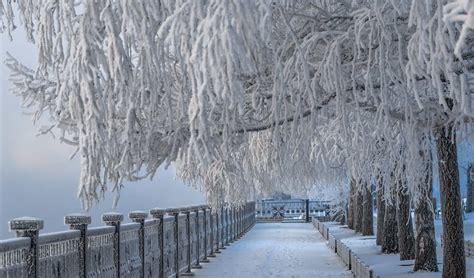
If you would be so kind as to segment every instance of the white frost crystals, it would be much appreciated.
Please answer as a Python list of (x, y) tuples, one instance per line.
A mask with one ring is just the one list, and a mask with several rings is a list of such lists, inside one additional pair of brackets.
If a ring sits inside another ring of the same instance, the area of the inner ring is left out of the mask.
[(448, 22), (460, 22), (463, 24), (459, 38), (456, 44), (455, 50), (455, 54), (460, 58), (465, 45), (465, 41), (468, 34), (469, 29), (472, 30), (474, 29), (474, 0), (456, 0), (450, 3), (449, 3), (444, 6), (444, 20)]
[[(426, 129), (452, 121), (469, 132), (468, 122), (472, 120), (472, 94), (466, 92), (466, 76), (453, 71), (455, 60), (453, 53), (458, 30), (442, 21), (444, 1), (307, 0), (295, 1), (194, 0), (88, 1), (23, 0), (0, 5), (2, 29), (9, 33), (15, 28), (15, 16), (20, 17), (29, 39), (39, 48), (38, 69), (28, 69), (11, 57), (6, 61), (12, 72), (15, 85), (12, 89), (38, 117), (47, 111), (56, 129), (61, 130), (61, 140), (78, 147), (81, 158), (80, 196), (87, 208), (106, 191), (109, 180), (118, 192), (123, 182), (152, 177), (160, 165), (174, 163), (179, 178), (192, 185), (202, 186), (212, 204), (237, 203), (259, 194), (267, 195), (277, 191), (314, 192), (314, 186), (345, 183), (347, 175), (368, 182), (378, 175), (388, 180), (394, 169), (402, 170), (396, 160), (420, 160), (404, 147), (416, 129)], [(453, 99), (454, 109), (446, 114), (446, 98)], [(416, 169), (407, 169), (407, 176), (424, 176)], [(458, 1), (459, 7), (470, 7), (467, 1)]]

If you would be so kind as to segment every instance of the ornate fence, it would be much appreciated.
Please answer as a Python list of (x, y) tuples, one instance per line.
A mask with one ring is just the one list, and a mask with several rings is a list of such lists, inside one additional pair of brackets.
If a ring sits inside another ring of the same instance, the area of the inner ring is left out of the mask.
[[(320, 232), (323, 237), (327, 242), (328, 246), (338, 254), (338, 255), (353, 273), (355, 278), (365, 278), (380, 277), (374, 274), (374, 270), (360, 258), (345, 244), (340, 240), (336, 239), (330, 232), (328, 227), (332, 224), (324, 223), (329, 221), (329, 219), (321, 219), (313, 218), (312, 221), (315, 228)], [(465, 256), (467, 257), (474, 258), (474, 243), (469, 241), (465, 241)]]
[(370, 278), (374, 277), (373, 271), (371, 267), (365, 263), (348, 247), (346, 245), (331, 234), (328, 227), (325, 222), (329, 219), (319, 219), (313, 218), (312, 221), (314, 226), (321, 234), (326, 241), (327, 239), (328, 246), (337, 254), (353, 273), (355, 278)]
[(91, 222), (90, 216), (80, 215), (69, 215), (65, 217), (65, 222), (72, 230), (40, 235), (39, 230), (43, 229), (43, 220), (31, 218), (18, 218), (9, 222), (11, 230), (16, 232), (17, 238), (0, 241), (0, 277), (147, 277), (163, 277), (192, 275), (191, 268), (198, 268), (221, 249), (238, 238), (255, 224), (255, 202), (248, 202), (243, 207), (212, 210), (208, 205), (166, 209), (151, 209), (150, 213), (153, 219), (147, 220), (148, 213), (139, 211), (128, 213), (132, 223), (122, 224), (124, 218), (122, 214), (115, 213), (103, 214), (102, 219), (107, 226), (94, 228), (86, 228)]
[(321, 217), (326, 216), (329, 212), (329, 203), (325, 201), (319, 201), (304, 199), (275, 200), (270, 200), (261, 200), (256, 203), (256, 214), (258, 220), (272, 220), (295, 219), (303, 219), (309, 222), (309, 219), (315, 217)]

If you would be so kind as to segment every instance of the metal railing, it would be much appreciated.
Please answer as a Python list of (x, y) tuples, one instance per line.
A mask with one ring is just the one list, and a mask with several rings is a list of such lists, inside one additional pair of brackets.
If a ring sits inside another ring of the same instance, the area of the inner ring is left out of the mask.
[(342, 241), (338, 239), (330, 232), (329, 227), (332, 223), (327, 224), (328, 219), (321, 219), (313, 218), (312, 222), (314, 226), (321, 234), (325, 240), (327, 240), (328, 245), (342, 260), (348, 267), (352, 272), (355, 278), (370, 278), (374, 277), (373, 269), (367, 264), (363, 261), (346, 245)]
[(269, 199), (265, 200), (260, 200), (256, 202), (256, 215), (258, 220), (272, 220), (295, 219), (302, 219), (307, 221), (308, 223), (310, 218), (327, 216), (329, 213), (329, 203), (325, 201), (319, 201), (304, 199), (298, 199), (278, 200)]
[(87, 228), (91, 221), (90, 216), (76, 214), (65, 216), (65, 224), (69, 225), (71, 230), (39, 235), (39, 231), (43, 228), (43, 220), (25, 217), (12, 220), (9, 223), (11, 230), (16, 232), (17, 238), (0, 241), (0, 277), (164, 277), (193, 275), (192, 268), (201, 268), (201, 263), (209, 262), (208, 257), (211, 257), (226, 245), (239, 238), (255, 224), (255, 202), (249, 202), (240, 207), (214, 210), (206, 205), (178, 208), (161, 209), (157, 208), (149, 211), (153, 219), (146, 220), (148, 213), (139, 211), (129, 213), (130, 223), (123, 224), (123, 214), (113, 213), (103, 214), (102, 219), (106, 226), (94, 228)]

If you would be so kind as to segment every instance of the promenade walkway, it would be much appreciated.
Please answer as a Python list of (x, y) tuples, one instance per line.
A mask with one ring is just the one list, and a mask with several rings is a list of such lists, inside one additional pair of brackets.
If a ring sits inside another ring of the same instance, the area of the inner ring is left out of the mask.
[(253, 277), (313, 277), (317, 278), (342, 277), (352, 277), (351, 272), (347, 270), (345, 265), (333, 251), (327, 247), (325, 241), (311, 223), (263, 223), (256, 225), (240, 240), (233, 243), (224, 250), (208, 264), (203, 264), (203, 269), (195, 270), (196, 277), (221, 277), (226, 278)]

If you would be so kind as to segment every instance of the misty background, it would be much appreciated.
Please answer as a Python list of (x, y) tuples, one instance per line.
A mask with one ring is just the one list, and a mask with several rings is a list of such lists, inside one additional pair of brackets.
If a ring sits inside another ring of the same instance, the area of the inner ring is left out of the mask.
[[(12, 35), (14, 40), (10, 41), (8, 34), (0, 34), (1, 39), (0, 50), (0, 120), (0, 239), (15, 237), (14, 233), (10, 232), (8, 228), (8, 221), (14, 218), (24, 216), (30, 216), (44, 219), (45, 228), (40, 233), (58, 231), (68, 229), (63, 219), (66, 214), (79, 212), (86, 213), (81, 207), (80, 200), (76, 197), (80, 172), (79, 157), (70, 160), (75, 148), (62, 143), (50, 135), (36, 136), (41, 126), (47, 123), (48, 115), (44, 114), (41, 122), (33, 124), (31, 115), (24, 114), (29, 110), (21, 108), (21, 99), (7, 91), (11, 86), (9, 79), (10, 71), (4, 64), (7, 51), (24, 64), (35, 69), (37, 57), (36, 46), (27, 42), (25, 34), (20, 26)], [(128, 212), (135, 210), (142, 210), (147, 211), (154, 207), (171, 207), (205, 203), (205, 198), (199, 190), (185, 185), (174, 179), (174, 173), (171, 168), (167, 170), (160, 168), (153, 181), (147, 180), (126, 183), (121, 192), (117, 208), (113, 209), (114, 193), (109, 192), (104, 200), (94, 205), (88, 213), (92, 216), (92, 226), (99, 226), (103, 225), (100, 219), (102, 213), (113, 211), (122, 212), (128, 223)]]

